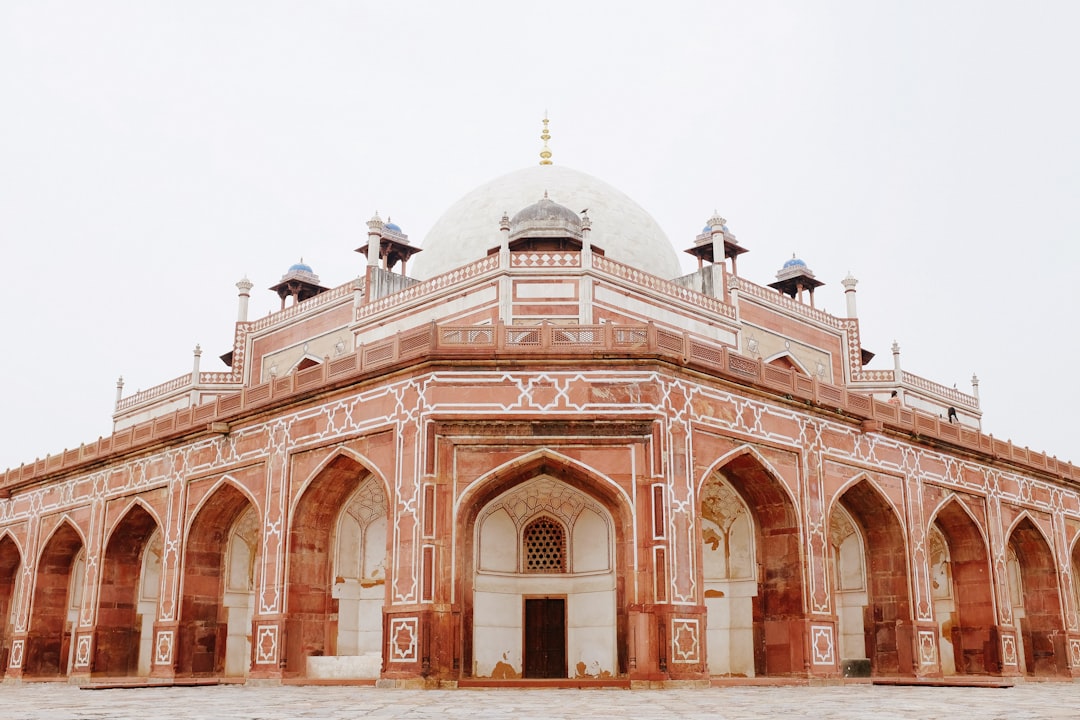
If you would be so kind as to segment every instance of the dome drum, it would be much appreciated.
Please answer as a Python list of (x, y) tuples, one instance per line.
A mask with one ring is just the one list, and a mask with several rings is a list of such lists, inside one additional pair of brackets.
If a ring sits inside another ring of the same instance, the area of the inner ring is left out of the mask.
[(580, 217), (568, 208), (553, 201), (546, 194), (541, 200), (517, 212), (510, 221), (509, 239), (511, 243), (517, 240), (527, 238), (567, 238), (579, 241), (583, 241), (582, 222)]
[[(483, 185), (464, 196), (448, 209), (428, 233), (422, 245), (425, 252), (419, 256), (413, 269), (414, 276), (422, 281), (487, 256), (489, 250), (501, 245), (500, 220), (506, 213), (515, 213), (510, 221), (510, 240), (516, 243), (526, 238), (567, 239), (578, 244), (584, 241), (584, 228), (589, 225), (589, 245), (604, 248), (606, 257), (670, 280), (683, 274), (675, 249), (654, 219), (636, 202), (612, 186), (584, 173), (558, 165), (538, 165), (507, 174)], [(549, 199), (538, 201), (548, 191), (570, 208)], [(587, 209), (591, 225), (586, 224), (576, 208)]]

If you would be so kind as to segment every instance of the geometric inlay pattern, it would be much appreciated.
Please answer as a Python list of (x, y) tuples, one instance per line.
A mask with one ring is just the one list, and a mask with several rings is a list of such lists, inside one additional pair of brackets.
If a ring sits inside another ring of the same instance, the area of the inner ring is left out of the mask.
[(814, 665), (835, 665), (834, 645), (833, 636), (833, 627), (830, 625), (811, 625), (811, 634), (812, 661)]
[(255, 659), (255, 664), (276, 664), (277, 660), (278, 634), (278, 626), (271, 624), (259, 626), (257, 635)]
[(523, 541), (526, 560), (525, 572), (536, 573), (552, 572), (557, 573), (566, 572), (566, 534), (561, 524), (549, 517), (541, 517), (529, 524), (525, 529)]
[(1070, 639), (1070, 644), (1071, 664), (1073, 668), (1080, 668), (1080, 639)]
[(1003, 664), (1010, 666), (1017, 666), (1017, 651), (1015, 637), (1013, 634), (1009, 634), (1003, 633), (1001, 636)]
[(920, 664), (926, 666), (936, 665), (937, 655), (935, 639), (935, 633), (932, 631), (919, 631), (918, 636)]
[(672, 618), (672, 661), (680, 663), (693, 663), (700, 662), (699, 639), (699, 620), (691, 618)]
[(11, 649), (9, 666), (12, 668), (20, 668), (22, 664), (24, 645), (24, 639), (18, 639), (13, 641)]
[(155, 646), (154, 665), (170, 665), (172, 661), (174, 630), (158, 630)]
[(415, 662), (418, 658), (418, 645), (417, 641), (418, 635), (418, 618), (396, 618), (391, 620), (389, 636), (390, 642), (390, 662)]
[(77, 638), (77, 646), (74, 665), (77, 667), (89, 667), (90, 663), (91, 640), (92, 636), (88, 634), (80, 634)]

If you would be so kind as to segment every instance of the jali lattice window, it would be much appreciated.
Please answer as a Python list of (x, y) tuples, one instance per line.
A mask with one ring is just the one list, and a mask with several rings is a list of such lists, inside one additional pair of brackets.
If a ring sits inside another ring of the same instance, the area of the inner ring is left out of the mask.
[(528, 524), (523, 534), (524, 553), (526, 562), (525, 571), (530, 573), (559, 572), (566, 572), (566, 535), (563, 526), (552, 518), (542, 517)]

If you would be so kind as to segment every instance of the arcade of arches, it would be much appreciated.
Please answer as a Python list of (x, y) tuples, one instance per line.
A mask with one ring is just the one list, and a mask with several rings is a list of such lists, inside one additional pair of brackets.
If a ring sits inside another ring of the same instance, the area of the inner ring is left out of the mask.
[(1080, 547), (1074, 522), (973, 494), (927, 486), (913, 502), (910, 477), (826, 462), (813, 474), (799, 450), (693, 434), (696, 456), (678, 458), (694, 481), (663, 480), (664, 454), (651, 424), (636, 421), (593, 428), (593, 436), (543, 437), (537, 427), (501, 428), (446, 423), (428, 435), (425, 479), (411, 488), (399, 474), (402, 445), (388, 432), (293, 453), (277, 475), (256, 464), (190, 479), (177, 487), (120, 493), (96, 513), (92, 504), (4, 527), (0, 543), (0, 660), (7, 678), (35, 679), (67, 676), (81, 682), (121, 678), (256, 678), (304, 681), (617, 682), (727, 678), (1019, 676), (1069, 678), (1080, 665), (1077, 630), (1080, 601)]

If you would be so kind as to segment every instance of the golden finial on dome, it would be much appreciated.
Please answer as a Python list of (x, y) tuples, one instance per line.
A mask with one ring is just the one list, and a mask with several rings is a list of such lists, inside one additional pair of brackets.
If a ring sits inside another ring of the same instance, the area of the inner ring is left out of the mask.
[(539, 165), (552, 165), (551, 157), (552, 153), (548, 146), (548, 141), (550, 138), (548, 127), (549, 120), (546, 111), (543, 121), (543, 129), (540, 138), (545, 142), (540, 153), (541, 160)]

